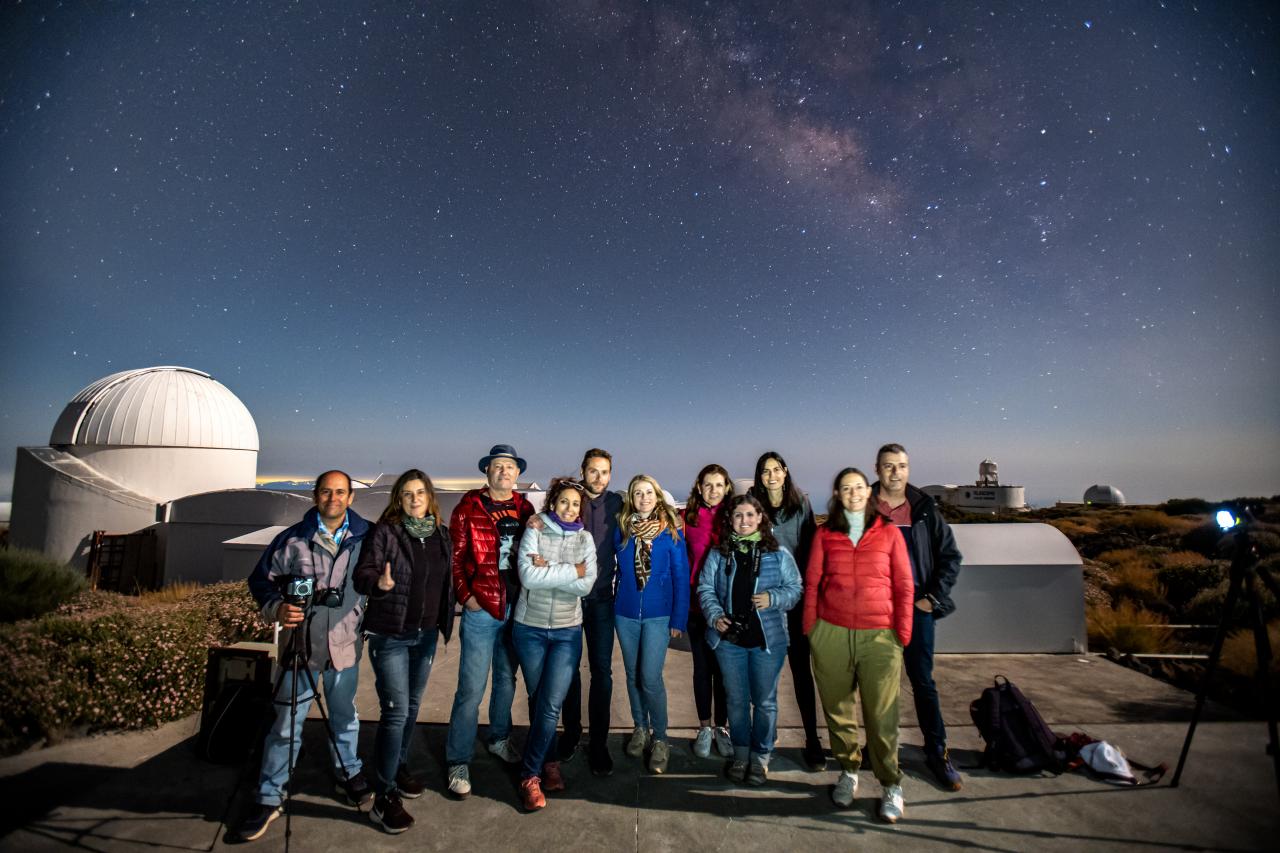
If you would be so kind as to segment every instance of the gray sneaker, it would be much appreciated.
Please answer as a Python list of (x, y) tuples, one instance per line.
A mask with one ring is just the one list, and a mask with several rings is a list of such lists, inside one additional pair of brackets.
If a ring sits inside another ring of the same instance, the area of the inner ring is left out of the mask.
[(766, 763), (758, 757), (753, 757), (749, 762), (745, 778), (746, 784), (758, 787), (766, 784), (768, 773), (768, 768)]
[(904, 799), (901, 785), (891, 785), (884, 790), (879, 815), (881, 820), (892, 824), (897, 822), (904, 815)]
[(455, 797), (461, 799), (466, 798), (471, 792), (471, 785), (468, 765), (460, 764), (449, 767), (447, 777), (447, 785), (449, 793)]
[(842, 771), (832, 791), (831, 797), (833, 802), (838, 806), (847, 808), (852, 805), (853, 800), (858, 788), (858, 775), (846, 771)]
[(710, 756), (712, 745), (712, 729), (709, 727), (701, 727), (698, 731), (693, 743), (692, 750), (695, 755), (700, 758), (706, 758)]
[(669, 756), (669, 748), (667, 742), (663, 740), (654, 740), (652, 746), (650, 757), (649, 768), (652, 773), (657, 774), (661, 774), (665, 772), (667, 768)]
[(641, 757), (644, 753), (648, 745), (649, 739), (649, 734), (646, 728), (642, 726), (636, 726), (630, 739), (625, 749), (626, 754), (631, 757), (636, 758)]
[(731, 758), (734, 754), (734, 749), (730, 734), (726, 727), (716, 727), (713, 731), (713, 737), (716, 749), (720, 756), (726, 758)]
[(504, 738), (488, 744), (488, 751), (499, 758), (507, 764), (517, 764), (521, 762), (522, 758), (520, 754), (514, 747), (511, 742), (510, 738)]

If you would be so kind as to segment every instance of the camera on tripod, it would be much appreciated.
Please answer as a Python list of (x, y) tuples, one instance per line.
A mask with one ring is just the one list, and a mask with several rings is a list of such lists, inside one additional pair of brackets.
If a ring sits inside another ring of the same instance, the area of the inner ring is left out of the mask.
[(338, 608), (343, 605), (344, 595), (344, 588), (317, 588), (314, 577), (294, 575), (285, 575), (276, 579), (284, 602), (306, 610), (312, 605), (330, 608)]

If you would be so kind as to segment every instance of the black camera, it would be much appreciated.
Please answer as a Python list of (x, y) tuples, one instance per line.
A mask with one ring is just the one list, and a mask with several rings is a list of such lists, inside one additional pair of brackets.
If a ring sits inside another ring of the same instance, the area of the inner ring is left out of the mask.
[(750, 614), (728, 614), (731, 624), (725, 631), (721, 633), (721, 638), (726, 641), (737, 645), (750, 626), (749, 624)]
[(287, 575), (276, 579), (283, 598), (289, 604), (305, 609), (312, 604), (329, 608), (337, 608), (342, 606), (344, 598), (344, 590), (340, 588), (317, 588), (313, 577)]

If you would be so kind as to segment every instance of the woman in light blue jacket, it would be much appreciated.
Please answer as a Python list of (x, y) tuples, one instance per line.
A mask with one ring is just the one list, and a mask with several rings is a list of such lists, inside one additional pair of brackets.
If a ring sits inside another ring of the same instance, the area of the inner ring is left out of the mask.
[(707, 642), (715, 652), (725, 681), (730, 732), (735, 751), (726, 768), (730, 780), (763, 786), (773, 748), (777, 713), (777, 691), (781, 670), (787, 658), (788, 636), (785, 613), (799, 602), (802, 592), (801, 576), (791, 553), (777, 544), (765, 509), (753, 495), (747, 494), (731, 499), (723, 522), (727, 527), (716, 549), (709, 553), (701, 574), (698, 589), (699, 600), (708, 624)]

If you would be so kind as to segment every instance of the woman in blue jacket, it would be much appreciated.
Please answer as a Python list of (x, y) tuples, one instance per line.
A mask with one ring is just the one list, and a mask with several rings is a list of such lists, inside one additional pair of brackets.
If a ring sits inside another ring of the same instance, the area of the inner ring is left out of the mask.
[(698, 596), (708, 625), (707, 642), (715, 652), (725, 682), (730, 732), (735, 753), (726, 766), (730, 780), (763, 786), (773, 748), (777, 713), (777, 689), (789, 642), (785, 613), (799, 602), (802, 592), (801, 576), (792, 554), (778, 545), (763, 505), (748, 493), (731, 499), (723, 522), (726, 526), (716, 549), (709, 553), (699, 579)]
[(674, 509), (666, 502), (663, 490), (654, 478), (640, 473), (629, 481), (615, 539), (618, 569), (615, 603), (615, 628), (623, 658), (634, 730), (625, 752), (632, 757), (640, 757), (649, 749), (649, 770), (657, 775), (666, 771), (669, 754), (667, 739), (667, 697), (662, 674), (669, 640), (682, 635), (687, 627), (690, 590), (689, 564)]

